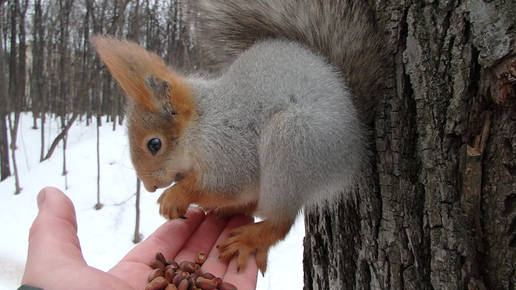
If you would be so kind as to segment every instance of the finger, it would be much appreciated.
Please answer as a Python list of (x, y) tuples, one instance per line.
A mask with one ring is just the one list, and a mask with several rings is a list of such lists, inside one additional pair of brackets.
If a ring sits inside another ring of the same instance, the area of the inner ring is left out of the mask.
[(40, 281), (49, 277), (49, 272), (54, 271), (66, 267), (70, 269), (87, 266), (82, 255), (79, 242), (77, 235), (77, 226), (75, 212), (72, 202), (59, 189), (49, 187), (43, 189), (38, 195), (38, 202), (39, 212), (29, 232), (29, 245), (27, 263), (22, 282), (29, 284), (34, 280)]
[(213, 212), (209, 212), (206, 216), (205, 220), (196, 230), (178, 254), (174, 257), (171, 258), (177, 262), (186, 261), (190, 261), (194, 262), (198, 254), (202, 252), (209, 253), (214, 246), (218, 238), (226, 226), (228, 222), (228, 218), (215, 218)]
[[(219, 257), (221, 253), (217, 246), (228, 238), (230, 231), (241, 226), (248, 224), (253, 222), (253, 219), (254, 218), (242, 215), (238, 215), (230, 218), (226, 226), (218, 238), (213, 247), (209, 252), (206, 262), (203, 265), (203, 271), (211, 273), (218, 277), (224, 277), (224, 276), (228, 269), (228, 263), (220, 260)], [(233, 283), (229, 281), (227, 282)]]
[(122, 279), (136, 289), (144, 289), (147, 283), (147, 277), (150, 273), (149, 263), (155, 259), (156, 252), (161, 252), (166, 257), (175, 257), (192, 234), (205, 219), (204, 211), (198, 208), (190, 208), (186, 214), (187, 219), (178, 219), (165, 222), (162, 226), (158, 228), (155, 232), (129, 252), (118, 264), (107, 272)]
[(166, 222), (152, 234), (133, 249), (120, 262), (132, 262), (148, 264), (152, 260), (154, 259), (156, 253), (159, 252), (163, 253), (165, 257), (175, 257), (189, 238), (205, 219), (205, 215), (202, 209), (196, 208), (190, 208), (186, 214), (187, 219), (177, 219)]
[[(256, 288), (258, 268), (255, 255), (249, 255), (247, 262), (247, 267), (243, 270), (238, 271), (237, 266), (237, 261), (234, 257), (230, 262), (228, 266), (225, 274), (222, 279), (226, 282), (228, 282), (236, 286), (240, 290), (253, 290)], [(226, 238), (229, 237), (229, 232), (233, 229), (230, 229)], [(248, 223), (244, 223), (238, 226), (239, 227)]]

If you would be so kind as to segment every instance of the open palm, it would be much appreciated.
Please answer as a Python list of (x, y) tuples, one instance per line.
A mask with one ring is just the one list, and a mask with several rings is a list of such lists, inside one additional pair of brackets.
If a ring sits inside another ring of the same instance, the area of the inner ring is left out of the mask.
[(75, 212), (72, 202), (60, 191), (54, 188), (44, 188), (38, 196), (39, 213), (32, 226), (29, 237), (29, 247), (27, 263), (22, 283), (28, 285), (52, 290), (69, 289), (128, 289), (143, 290), (148, 283), (147, 278), (151, 270), (148, 263), (154, 259), (156, 252), (161, 252), (168, 259), (180, 262), (184, 260), (193, 261), (198, 253), (205, 252), (208, 256), (202, 267), (203, 272), (209, 272), (236, 286), (241, 290), (256, 289), (257, 268), (254, 257), (250, 257), (249, 267), (243, 272), (237, 273), (235, 261), (227, 263), (218, 260), (219, 252), (216, 246), (227, 238), (230, 230), (253, 221), (250, 217), (236, 216), (229, 219), (217, 219), (211, 214), (206, 214), (200, 209), (190, 208), (186, 215), (186, 220), (167, 221), (150, 236), (138, 245), (107, 273), (87, 265), (83, 258), (77, 233), (77, 226)]

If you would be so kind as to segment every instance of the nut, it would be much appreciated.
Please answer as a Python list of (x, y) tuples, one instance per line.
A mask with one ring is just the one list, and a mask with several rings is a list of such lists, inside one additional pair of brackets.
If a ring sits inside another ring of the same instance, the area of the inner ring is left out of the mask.
[(183, 261), (179, 263), (179, 269), (183, 271), (184, 271), (184, 269), (189, 262), (187, 261)]
[(195, 284), (197, 287), (198, 288), (204, 290), (214, 290), (217, 286), (217, 281), (214, 279), (209, 279), (202, 277), (198, 277)]
[(163, 275), (163, 271), (161, 269), (157, 268), (158, 269), (153, 269), (151, 273), (150, 273), (148, 277), (148, 281), (150, 282), (156, 278), (158, 277), (162, 277)]
[(176, 285), (172, 284), (170, 284), (163, 290), (177, 290), (177, 289)]
[(162, 290), (166, 288), (164, 287), (167, 287), (169, 283), (168, 282), (164, 277), (157, 277), (151, 281), (147, 286), (145, 289), (146, 290)]
[(190, 277), (196, 279), (198, 278), (196, 277), (200, 277), (203, 276), (203, 273), (201, 269), (196, 269), (192, 274), (191, 272)]
[(178, 290), (188, 290), (189, 284), (189, 283), (188, 279), (183, 279), (179, 284), (177, 287)]
[(185, 261), (184, 261), (180, 263), (179, 267), (182, 271), (190, 273), (193, 273), (197, 268), (195, 264), (191, 262)]
[(211, 273), (205, 272), (207, 273), (203, 273), (202, 277), (203, 275), (203, 277), (209, 279), (213, 279), (217, 277)]
[(222, 282), (220, 286), (219, 287), (220, 290), (237, 290), (237, 287), (234, 285), (230, 283), (226, 282)]
[(189, 280), (189, 290), (200, 290), (196, 287), (195, 283), (195, 279), (191, 277)]
[(164, 256), (161, 252), (157, 252), (155, 256), (156, 260), (160, 261), (161, 262), (165, 265), (167, 264), (166, 260)]
[(203, 252), (201, 252), (197, 255), (196, 259), (195, 259), (197, 264), (202, 265), (206, 261), (207, 257), (205, 253)]
[(148, 277), (149, 283), (146, 288), (146, 290), (227, 290), (237, 290), (237, 287), (230, 283), (226, 282), (222, 282), (222, 279), (210, 273), (203, 273), (201, 266), (205, 261), (208, 256), (203, 252), (198, 254), (195, 262), (183, 261), (179, 264), (172, 260), (166, 260), (162, 253), (158, 252), (156, 255), (156, 259), (151, 262), (150, 265), (153, 269)]
[(158, 269), (158, 268), (162, 270), (163, 271), (165, 270), (165, 266), (161, 261), (157, 260), (153, 260), (152, 262), (151, 260), (150, 267), (153, 269)]
[(175, 277), (173, 279), (173, 284), (174, 284), (179, 287), (179, 285), (181, 281), (186, 279), (187, 281), (189, 278), (190, 274), (187, 272), (182, 271), (178, 271), (177, 273), (176, 271)]
[(176, 274), (175, 269), (171, 267), (170, 268), (170, 265), (165, 268), (164, 276), (170, 284), (171, 283), (172, 283), (174, 278)]
[(173, 267), (176, 271), (179, 267), (178, 263), (172, 260), (170, 260), (166, 261), (166, 263), (167, 267), (168, 265), (172, 267)]
[(222, 283), (222, 279), (220, 277), (216, 277), (215, 279), (217, 283), (217, 288), (221, 288), (220, 287)]

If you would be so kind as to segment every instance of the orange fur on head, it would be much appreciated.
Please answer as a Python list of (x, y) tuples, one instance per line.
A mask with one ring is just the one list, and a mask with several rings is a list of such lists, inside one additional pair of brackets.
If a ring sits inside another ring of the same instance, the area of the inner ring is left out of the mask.
[(137, 44), (126, 40), (121, 40), (111, 36), (95, 36), (93, 40), (96, 49), (102, 60), (107, 66), (113, 76), (122, 88), (129, 99), (145, 107), (156, 110), (157, 106), (152, 98), (152, 94), (144, 83), (146, 77), (153, 75), (169, 82), (172, 87), (171, 101), (176, 110), (185, 117), (190, 117), (193, 112), (194, 107), (190, 91), (182, 78), (169, 69), (161, 58), (155, 54), (146, 50)]

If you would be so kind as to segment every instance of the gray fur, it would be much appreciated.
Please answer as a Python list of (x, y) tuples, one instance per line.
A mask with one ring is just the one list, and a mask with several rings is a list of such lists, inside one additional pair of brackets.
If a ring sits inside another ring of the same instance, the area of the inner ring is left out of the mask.
[(190, 78), (199, 116), (187, 129), (183, 143), (187, 155), (196, 160), (206, 169), (200, 178), (205, 187), (238, 195), (251, 184), (259, 183), (259, 202), (257, 215), (268, 218), (280, 217), (293, 219), (304, 205), (315, 204), (351, 187), (359, 176), (368, 157), (364, 131), (351, 98), (351, 92), (338, 72), (320, 56), (293, 41), (279, 40), (267, 40), (255, 44), (238, 56), (229, 68), (220, 76), (214, 79)]
[(374, 10), (375, 1), (369, 0), (208, 0), (193, 0), (202, 13), (197, 13), (200, 35), (196, 39), (215, 61), (230, 62), (243, 51), (258, 41), (270, 38), (291, 40), (307, 46), (314, 52), (323, 56), (337, 69), (341, 72), (353, 92), (352, 99), (360, 114), (359, 118), (365, 123), (370, 124), (375, 101), (382, 88), (382, 71), (386, 66), (385, 49), (381, 47), (382, 40), (377, 28)]

